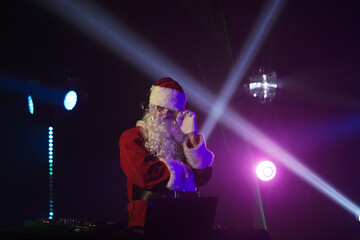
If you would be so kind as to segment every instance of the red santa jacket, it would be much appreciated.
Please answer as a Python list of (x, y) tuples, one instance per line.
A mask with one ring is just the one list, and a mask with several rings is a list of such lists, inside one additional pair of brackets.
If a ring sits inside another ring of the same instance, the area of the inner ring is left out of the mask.
[(172, 160), (166, 161), (162, 161), (147, 152), (144, 146), (144, 139), (141, 134), (141, 126), (127, 130), (122, 134), (119, 141), (120, 153), (120, 165), (122, 169), (127, 177), (127, 192), (129, 203), (127, 207), (129, 215), (129, 226), (144, 226), (146, 209), (146, 201), (142, 200), (133, 200), (133, 186), (136, 185), (141, 188), (153, 191), (178, 190), (196, 191), (196, 188), (207, 183), (211, 176), (211, 167), (214, 156), (207, 148), (203, 136), (201, 136), (201, 141), (195, 148), (188, 148), (186, 144), (183, 144), (186, 161), (185, 163)]

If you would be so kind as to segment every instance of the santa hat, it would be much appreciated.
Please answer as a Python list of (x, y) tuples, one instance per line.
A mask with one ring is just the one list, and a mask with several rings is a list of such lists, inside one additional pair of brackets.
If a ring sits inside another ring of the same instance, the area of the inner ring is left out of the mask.
[(151, 87), (150, 91), (149, 104), (164, 107), (174, 111), (184, 111), (186, 106), (187, 99), (183, 89), (176, 81), (170, 78), (163, 78), (159, 80)]

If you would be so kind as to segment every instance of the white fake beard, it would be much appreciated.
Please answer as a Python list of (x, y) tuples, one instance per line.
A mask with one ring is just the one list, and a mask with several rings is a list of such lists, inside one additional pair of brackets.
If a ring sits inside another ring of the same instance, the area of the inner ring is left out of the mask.
[(161, 160), (163, 161), (172, 160), (182, 161), (184, 158), (184, 154), (182, 144), (184, 140), (185, 136), (181, 131), (179, 126), (175, 119), (164, 119), (161, 115), (155, 114), (157, 113), (147, 112), (143, 118), (146, 128), (147, 135), (145, 139), (145, 149), (152, 154), (153, 154)]

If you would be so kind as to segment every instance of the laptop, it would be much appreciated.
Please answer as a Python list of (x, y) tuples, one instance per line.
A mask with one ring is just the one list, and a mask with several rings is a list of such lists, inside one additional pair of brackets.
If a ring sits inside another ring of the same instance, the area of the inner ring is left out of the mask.
[(210, 234), (213, 229), (217, 203), (217, 197), (205, 197), (203, 198), (166, 199), (152, 199), (147, 201), (147, 210), (145, 219), (144, 234), (147, 236), (185, 236), (202, 234), (203, 235)]

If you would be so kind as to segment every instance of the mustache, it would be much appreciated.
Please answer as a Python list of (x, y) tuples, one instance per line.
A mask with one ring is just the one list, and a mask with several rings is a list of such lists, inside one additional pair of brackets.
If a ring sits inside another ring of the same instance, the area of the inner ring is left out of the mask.
[(176, 159), (180, 160), (183, 158), (183, 154), (182, 143), (185, 138), (185, 136), (181, 131), (180, 127), (175, 119), (165, 119), (151, 113), (149, 113), (144, 116), (144, 118), (147, 135), (145, 139), (145, 147), (150, 153), (154, 154), (160, 158), (164, 160), (169, 159)]

